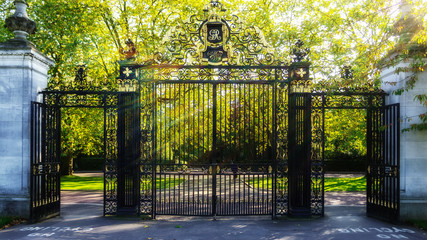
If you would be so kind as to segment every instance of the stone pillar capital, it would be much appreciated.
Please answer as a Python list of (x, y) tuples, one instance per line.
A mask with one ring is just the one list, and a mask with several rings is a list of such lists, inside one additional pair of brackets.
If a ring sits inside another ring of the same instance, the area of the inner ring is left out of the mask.
[(5, 27), (9, 30), (15, 34), (15, 39), (18, 40), (27, 41), (27, 38), (29, 34), (34, 34), (36, 31), (36, 23), (28, 17), (28, 15), (26, 9), (28, 6), (27, 2), (24, 0), (15, 0), (14, 3), (16, 9), (14, 14), (6, 19), (5, 23)]

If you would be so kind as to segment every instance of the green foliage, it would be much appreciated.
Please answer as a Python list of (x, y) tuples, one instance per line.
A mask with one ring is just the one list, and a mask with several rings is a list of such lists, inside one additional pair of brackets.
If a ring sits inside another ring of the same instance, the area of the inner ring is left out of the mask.
[[(400, 95), (406, 91), (414, 89), (418, 80), (419, 75), (424, 72), (427, 66), (427, 2), (422, 0), (407, 0), (407, 14), (402, 16), (394, 25), (394, 33), (397, 37), (397, 40), (392, 51), (389, 54), (379, 66), (382, 67), (396, 66), (402, 62), (406, 65), (401, 67), (396, 67), (395, 74), (405, 74), (404, 83), (401, 88), (395, 90), (394, 94)], [(408, 122), (412, 121), (414, 122), (407, 128), (402, 130), (403, 132), (414, 131), (423, 131), (427, 130), (427, 123), (426, 112), (418, 115), (419, 116), (406, 116), (401, 120)], [(415, 96), (414, 101), (419, 103), (427, 108), (427, 93), (422, 93)], [(396, 85), (398, 82), (392, 82), (388, 84)]]
[(15, 225), (22, 223), (24, 220), (20, 218), (11, 216), (0, 216), (0, 230)]
[(104, 120), (103, 109), (66, 108), (61, 110), (62, 118), (61, 126), (62, 136), (61, 140), (62, 152), (63, 154), (76, 156), (80, 154), (91, 155), (100, 155), (102, 152), (102, 148), (104, 139), (104, 131), (103, 133), (104, 126), (103, 122)]
[(427, 221), (423, 220), (425, 221), (421, 220), (410, 220), (409, 222), (413, 225), (425, 231), (427, 230)]
[[(271, 45), (275, 55), (284, 60), (289, 59), (289, 54), (293, 45), (297, 39), (302, 39), (311, 50), (310, 57), (317, 81), (335, 81), (340, 84), (349, 84), (340, 79), (340, 67), (350, 64), (353, 68), (355, 77), (350, 84), (377, 83), (378, 71), (377, 64), (389, 50), (393, 48), (396, 42), (394, 25), (399, 19), (398, 3), (386, 0), (338, 0), (283, 1), (247, 0), (229, 1), (223, 0), (222, 2), (229, 13), (237, 15), (248, 25), (256, 26), (264, 32), (266, 39)], [(62, 0), (31, 0), (29, 13), (38, 24), (38, 33), (30, 38), (41, 50), (56, 61), (55, 68), (50, 71), (52, 76), (61, 78), (73, 76), (73, 66), (81, 61), (87, 64), (92, 71), (91, 78), (113, 81), (117, 73), (115, 62), (119, 59), (119, 51), (124, 45), (124, 41), (129, 38), (135, 42), (140, 54), (138, 61), (151, 58), (154, 52), (162, 48), (162, 40), (169, 28), (189, 19), (192, 14), (201, 14), (204, 6), (210, 0), (198, 1), (191, 0), (171, 1), (105, 0), (101, 1), (81, 0), (70, 1)], [(11, 13), (11, 1), (2, 0), (0, 4), (1, 17)], [(413, 2), (416, 16), (424, 14), (425, 4), (420, 0), (414, 0)], [(425, 36), (420, 33), (412, 41), (425, 42)], [(0, 31), (6, 33), (5, 29), (1, 27)]]
[[(377, 65), (387, 52), (396, 46), (396, 24), (400, 18), (398, 2), (385, 0), (343, 0), (333, 1), (329, 0), (287, 1), (244, 0), (232, 1), (223, 0), (222, 2), (229, 13), (237, 15), (248, 25), (256, 26), (264, 32), (266, 40), (271, 44), (274, 54), (284, 60), (289, 59), (289, 54), (293, 45), (297, 39), (302, 39), (311, 50), (310, 57), (316, 80), (329, 81), (339, 84), (356, 84), (377, 83), (379, 69)], [(201, 14), (204, 6), (210, 0), (198, 1), (191, 0), (175, 1), (171, 0), (159, 1), (115, 0), (94, 1), (90, 0), (31, 0), (28, 13), (38, 24), (38, 33), (30, 38), (42, 51), (55, 60), (56, 64), (51, 71), (51, 75), (62, 79), (73, 75), (73, 67), (80, 62), (86, 63), (92, 71), (90, 77), (104, 81), (113, 81), (117, 73), (116, 62), (119, 58), (119, 51), (124, 45), (124, 41), (129, 38), (134, 41), (140, 53), (138, 61), (151, 58), (154, 52), (162, 48), (162, 40), (169, 28), (189, 19), (192, 14)], [(354, 71), (355, 78), (349, 82), (340, 79), (340, 68), (345, 65), (351, 65)], [(11, 14), (12, 5), (10, 0), (1, 0), (0, 5), (0, 16), (4, 17)], [(426, 3), (421, 0), (412, 1), (415, 16), (424, 16)], [(425, 27), (410, 40), (421, 44), (426, 41)], [(1, 26), (2, 39), (6, 39), (11, 35)]]
[(6, 225), (10, 224), (12, 222), (13, 218), (14, 217), (5, 216), (7, 217), (0, 217), (0, 229), (1, 229)]
[(61, 120), (61, 146), (62, 160), (61, 173), (64, 175), (72, 175), (73, 171), (73, 159), (82, 154), (90, 156), (97, 155), (102, 155), (104, 140), (104, 123), (103, 125), (104, 119), (103, 110), (99, 109), (68, 108), (63, 108), (61, 112), (62, 115)]
[(344, 109), (325, 110), (325, 159), (333, 158), (336, 156), (366, 156), (366, 110)]
[[(415, 18), (421, 16), (423, 28), (419, 28), (415, 35), (410, 36), (410, 41), (403, 42), (395, 35), (405, 27), (399, 28), (399, 9), (396, 1), (382, 0), (309, 0), (305, 1), (223, 0), (224, 6), (230, 14), (235, 14), (248, 25), (256, 26), (263, 31), (266, 39), (277, 58), (287, 61), (292, 48), (297, 39), (302, 39), (311, 50), (312, 74), (315, 82), (327, 82), (332, 87), (345, 87), (355, 85), (379, 85), (380, 62), (390, 50), (399, 48), (401, 53), (396, 59), (415, 58), (414, 52), (419, 56), (407, 70), (420, 72), (425, 70), (425, 51), (414, 51), (411, 43), (422, 45), (427, 42), (425, 10), (427, 4), (421, 0), (412, 0)], [(83, 62), (89, 70), (87, 78), (100, 84), (113, 84), (118, 74), (117, 65), (125, 40), (132, 39), (140, 53), (136, 60), (140, 62), (152, 58), (154, 53), (164, 48), (162, 39), (170, 28), (188, 20), (191, 15), (202, 13), (203, 7), (209, 0), (200, 1), (190, 0), (174, 1), (104, 0), (100, 1), (84, 0), (30, 0), (29, 15), (38, 23), (38, 32), (29, 38), (41, 51), (54, 59), (56, 64), (50, 71), (51, 79), (48, 85), (55, 88), (57, 84), (68, 85), (74, 76), (74, 67)], [(99, 112), (89, 113), (68, 110), (63, 112), (63, 151), (66, 155), (89, 154), (101, 154), (99, 129), (102, 125)], [(185, 138), (177, 142), (169, 141), (166, 159), (172, 161), (177, 158), (181, 158), (188, 162), (199, 157), (208, 149), (199, 149)], [(358, 131), (343, 130), (353, 139), (338, 147), (340, 129), (329, 131), (328, 144), (334, 151), (345, 152), (357, 151), (353, 154), (364, 154), (363, 141)], [(13, 12), (12, 0), (0, 0), (0, 17), (4, 19)], [(345, 65), (351, 65), (354, 75), (353, 79), (341, 79), (340, 69)], [(354, 119), (335, 119), (343, 122), (343, 126), (361, 122), (361, 116), (356, 114)], [(0, 29), (0, 40), (10, 39), (11, 35), (1, 24)], [(426, 118), (421, 116), (421, 124), (414, 124), (411, 129), (426, 129)], [(246, 143), (239, 144), (247, 147), (257, 144), (256, 140), (248, 139)], [(408, 90), (416, 82), (415, 78), (408, 82)], [(183, 150), (195, 148), (194, 156)], [(261, 149), (257, 154), (261, 156), (269, 150)], [(333, 123), (327, 123), (327, 127), (334, 128)], [(424, 99), (427, 95), (423, 94), (418, 99)], [(250, 116), (255, 122), (257, 116)], [(229, 122), (230, 116), (224, 116)], [(187, 124), (182, 120), (181, 125)]]

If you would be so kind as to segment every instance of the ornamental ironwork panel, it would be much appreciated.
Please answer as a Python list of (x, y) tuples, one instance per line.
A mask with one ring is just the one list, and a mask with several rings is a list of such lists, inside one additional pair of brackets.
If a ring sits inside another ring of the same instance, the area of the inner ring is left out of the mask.
[(288, 172), (288, 128), (289, 130), (288, 121), (288, 85), (278, 83), (276, 86), (276, 100), (275, 113), (273, 116), (275, 124), (274, 138), (273, 142), (276, 155), (276, 162), (274, 165), (274, 171), (275, 173), (273, 185), (275, 202), (274, 209), (274, 215), (287, 215), (289, 210)]
[(312, 95), (311, 104), (312, 108), (311, 109), (311, 211), (312, 215), (324, 215), (324, 175), (325, 171), (324, 164), (325, 130), (325, 108), (319, 107), (324, 105), (324, 97), (317, 95)]
[(117, 190), (118, 178), (118, 153), (117, 138), (118, 118), (118, 113), (116, 108), (108, 108), (104, 110), (104, 154), (105, 158), (104, 171), (104, 215), (112, 215), (117, 214), (117, 208), (118, 194)]
[(141, 159), (140, 157), (139, 172), (140, 189), (139, 197), (140, 195), (139, 204), (139, 214), (144, 215), (150, 215), (155, 218), (155, 212), (153, 211), (155, 203), (154, 201), (155, 197), (154, 197), (156, 186), (155, 164), (154, 159), (155, 152), (154, 129), (155, 120), (154, 107), (155, 98), (153, 98), (154, 90), (154, 84), (150, 83), (142, 83), (140, 90), (140, 127), (141, 131), (140, 142), (141, 146), (140, 149)]
[(30, 220), (34, 222), (50, 217), (56, 216), (60, 214), (60, 113), (60, 109), (54, 107), (50, 107), (42, 103), (31, 102), (31, 121), (30, 125), (31, 133), (31, 149), (30, 188), (31, 203), (30, 208)]
[(161, 42), (165, 45), (164, 51), (157, 53), (152, 61), (159, 64), (194, 65), (244, 65), (248, 66), (253, 65), (270, 65), (274, 64), (281, 65), (275, 60), (271, 49), (266, 41), (264, 36), (260, 29), (255, 26), (247, 27), (243, 23), (237, 16), (233, 15), (227, 14), (221, 3), (213, 1), (206, 5), (203, 16), (193, 15), (182, 25), (177, 26), (170, 29)]

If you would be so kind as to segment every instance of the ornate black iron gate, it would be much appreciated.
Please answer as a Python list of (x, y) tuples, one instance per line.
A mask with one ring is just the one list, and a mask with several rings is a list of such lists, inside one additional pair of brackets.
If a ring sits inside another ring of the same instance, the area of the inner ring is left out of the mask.
[[(388, 221), (398, 221), (399, 217), (400, 178), (399, 145), (400, 125), (399, 114), (399, 104), (385, 105), (385, 93), (381, 91), (370, 89), (358, 89), (354, 90), (338, 91), (330, 93), (320, 91), (311, 94), (312, 98), (311, 104), (312, 122), (311, 127), (312, 137), (311, 141), (313, 154), (311, 158), (312, 170), (322, 168), (323, 164), (323, 160), (319, 162), (319, 156), (323, 155), (324, 137), (324, 113), (325, 109), (363, 109), (367, 111), (367, 130), (366, 134), (367, 154), (367, 199), (366, 208), (367, 215), (373, 217)], [(323, 179), (320, 186), (323, 192)], [(316, 182), (312, 178), (312, 183)]]
[(208, 81), (200, 82), (190, 81), (159, 82), (155, 84), (156, 98), (155, 116), (155, 154), (154, 159), (156, 167), (155, 176), (161, 185), (156, 187), (156, 214), (201, 215), (239, 215), (272, 214), (273, 198), (273, 173), (275, 149), (273, 147), (274, 129), (276, 124), (273, 120), (275, 101), (274, 90), (276, 83), (272, 81), (253, 81), (249, 83), (244, 81)]
[(60, 209), (60, 132), (60, 109), (41, 103), (31, 102), (31, 121), (30, 125), (31, 133), (31, 152), (30, 185), (30, 220), (37, 221), (49, 217), (59, 215)]
[(140, 145), (141, 140), (140, 119), (140, 93), (98, 90), (89, 90), (75, 89), (71, 88), (61, 90), (47, 90), (43, 92), (43, 103), (32, 103), (31, 138), (31, 219), (35, 221), (47, 217), (60, 214), (60, 177), (61, 131), (60, 127), (61, 121), (61, 108), (102, 108), (104, 115), (104, 131), (104, 146), (103, 150), (105, 166), (104, 171), (104, 215), (137, 213), (142, 208), (140, 185), (141, 154)]
[(400, 121), (399, 104), (392, 104), (381, 108), (368, 110), (368, 158), (367, 181), (367, 215), (373, 217), (389, 221), (398, 221), (400, 208), (399, 204), (400, 194), (400, 163), (399, 159), (400, 155), (399, 137), (400, 129)]
[[(151, 215), (195, 215), (201, 216), (232, 215), (311, 216), (324, 214), (324, 122), (325, 108), (353, 108), (368, 109), (368, 147), (369, 151), (368, 186), (368, 215), (377, 216), (384, 210), (386, 218), (395, 217), (398, 212), (398, 140), (398, 106), (384, 107), (384, 94), (380, 92), (355, 92), (343, 90), (330, 93), (313, 89), (309, 77), (309, 63), (303, 61), (309, 51), (298, 42), (292, 52), (293, 61), (287, 65), (274, 59), (262, 34), (257, 28), (244, 29), (237, 17), (226, 18), (220, 3), (213, 1), (205, 12), (206, 16), (200, 20), (194, 17), (183, 27), (171, 30), (167, 35), (167, 52), (155, 56), (153, 60), (140, 65), (133, 62), (132, 54), (137, 52), (129, 40), (128, 60), (120, 63), (120, 74), (116, 88), (108, 90), (88, 85), (84, 88), (43, 91), (44, 104), (33, 104), (32, 137), (32, 213), (34, 219), (59, 212), (59, 180), (58, 167), (60, 148), (60, 107), (81, 107), (102, 108), (104, 112), (104, 215), (128, 214)], [(80, 84), (84, 83), (84, 74), (79, 67)]]

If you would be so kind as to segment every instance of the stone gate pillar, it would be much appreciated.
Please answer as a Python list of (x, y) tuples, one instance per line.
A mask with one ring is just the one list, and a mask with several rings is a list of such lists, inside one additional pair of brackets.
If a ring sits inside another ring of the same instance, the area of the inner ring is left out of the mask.
[(38, 92), (47, 87), (48, 69), (55, 63), (37, 50), (33, 44), (26, 39), (27, 35), (35, 32), (36, 26), (34, 22), (28, 18), (26, 11), (27, 3), (23, 0), (16, 0), (15, 5), (17, 9), (14, 15), (6, 19), (6, 27), (15, 34), (15, 38), (0, 44), (0, 211), (1, 215), (19, 216), (29, 218), (30, 200), (29, 188), (30, 174), (30, 107), (31, 101), (36, 101), (38, 96)]
[[(400, 133), (400, 160), (401, 164), (400, 173), (400, 214), (401, 220), (418, 219), (423, 219), (427, 220), (427, 131), (411, 131)], [(418, 73), (418, 80), (413, 89), (404, 92), (400, 95), (392, 94), (396, 90), (405, 87), (406, 83), (410, 78), (413, 73), (411, 72), (395, 74), (395, 69), (399, 67), (408, 67), (411, 62), (402, 62), (394, 67), (384, 69), (382, 73), (382, 88), (390, 95), (386, 97), (386, 104), (400, 103), (400, 113), (401, 129), (406, 129), (412, 124), (420, 122), (419, 115), (427, 112), (427, 108), (414, 98), (417, 94), (427, 94), (427, 72)]]

